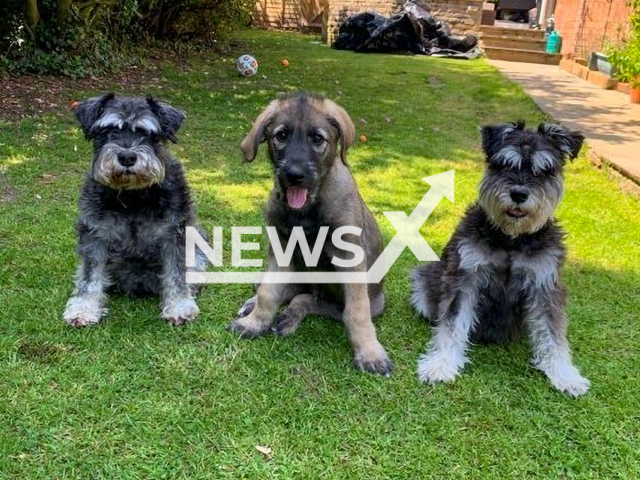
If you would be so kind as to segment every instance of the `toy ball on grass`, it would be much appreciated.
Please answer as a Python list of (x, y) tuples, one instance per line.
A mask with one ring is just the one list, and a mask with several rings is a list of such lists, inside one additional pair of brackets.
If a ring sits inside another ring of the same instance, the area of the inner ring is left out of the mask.
[(239, 57), (236, 62), (236, 68), (239, 75), (246, 77), (252, 76), (256, 74), (258, 70), (258, 63), (256, 59), (250, 55), (246, 54)]

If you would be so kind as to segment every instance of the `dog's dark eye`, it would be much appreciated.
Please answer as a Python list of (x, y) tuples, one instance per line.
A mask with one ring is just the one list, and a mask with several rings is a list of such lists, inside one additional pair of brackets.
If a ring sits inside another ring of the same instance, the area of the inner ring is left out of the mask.
[(323, 142), (324, 144), (325, 139), (323, 136), (317, 133), (313, 133), (311, 137), (312, 142), (316, 145), (321, 145)]
[(282, 131), (277, 132), (275, 136), (276, 140), (280, 141), (278, 142), (283, 142), (287, 140), (288, 135), (287, 131), (283, 130), (280, 130)]
[(120, 131), (112, 128), (108, 128), (110, 129), (102, 129), (100, 132), (101, 134), (106, 135), (108, 140), (111, 141), (118, 138), (120, 135)]

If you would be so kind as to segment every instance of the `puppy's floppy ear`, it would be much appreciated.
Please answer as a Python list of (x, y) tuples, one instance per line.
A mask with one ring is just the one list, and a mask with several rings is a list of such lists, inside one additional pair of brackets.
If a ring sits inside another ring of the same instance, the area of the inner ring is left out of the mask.
[(324, 102), (324, 108), (329, 118), (328, 117), (329, 122), (337, 128), (340, 134), (341, 149), (340, 153), (342, 161), (346, 164), (346, 153), (349, 147), (353, 145), (355, 141), (355, 126), (347, 112), (340, 106), (331, 100), (325, 99)]
[(75, 114), (80, 124), (87, 139), (91, 139), (94, 133), (92, 128), (96, 121), (101, 117), (108, 102), (116, 96), (110, 92), (98, 97), (94, 97), (79, 103), (75, 108)]
[(525, 121), (521, 120), (513, 123), (494, 125), (486, 125), (481, 128), (482, 140), (482, 146), (488, 160), (491, 157), (500, 150), (505, 136), (511, 132), (518, 130), (523, 130), (525, 127)]
[(168, 139), (174, 143), (177, 142), (176, 134), (186, 116), (185, 112), (177, 109), (166, 103), (158, 101), (150, 95), (147, 98), (147, 102), (152, 112), (157, 118), (162, 130), (162, 134)]
[(571, 159), (575, 159), (578, 155), (584, 141), (584, 137), (579, 131), (572, 131), (560, 125), (545, 123), (541, 123), (538, 128), (539, 133), (547, 137), (547, 138), (551, 144)]
[(246, 162), (251, 162), (255, 159), (260, 144), (266, 140), (265, 133), (266, 128), (273, 119), (280, 107), (280, 100), (273, 100), (256, 119), (250, 131), (241, 142), (240, 148)]

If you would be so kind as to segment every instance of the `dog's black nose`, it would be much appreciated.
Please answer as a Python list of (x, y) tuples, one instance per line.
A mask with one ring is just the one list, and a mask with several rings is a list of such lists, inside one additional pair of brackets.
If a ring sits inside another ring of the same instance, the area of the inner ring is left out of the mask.
[(118, 162), (124, 167), (129, 167), (133, 166), (136, 162), (137, 158), (137, 156), (135, 152), (126, 151), (122, 151), (118, 153)]
[(289, 185), (300, 185), (305, 180), (306, 176), (306, 169), (301, 165), (297, 163), (292, 163), (285, 166), (284, 171), (285, 176)]
[(529, 190), (523, 187), (516, 187), (510, 191), (510, 196), (513, 201), (518, 204), (522, 203), (526, 201), (529, 195)]

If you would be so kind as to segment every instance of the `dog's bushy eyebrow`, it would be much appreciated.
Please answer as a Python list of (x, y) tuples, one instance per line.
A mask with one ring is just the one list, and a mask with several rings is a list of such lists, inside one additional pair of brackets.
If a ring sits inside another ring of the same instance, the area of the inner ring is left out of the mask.
[(507, 145), (499, 150), (493, 155), (489, 159), (491, 163), (501, 166), (505, 166), (515, 168), (520, 168), (522, 164), (522, 156), (519, 150), (515, 146), (511, 145)]
[(557, 161), (556, 157), (549, 151), (542, 150), (534, 152), (531, 158), (532, 162), (532, 169), (534, 174), (551, 171), (555, 169)]
[(93, 132), (103, 128), (107, 128), (112, 127), (122, 129), (124, 126), (125, 122), (121, 115), (115, 112), (106, 113), (96, 120), (96, 121), (91, 128)]
[(132, 128), (145, 131), (148, 133), (159, 133), (160, 129), (160, 125), (156, 119), (152, 117), (147, 115), (137, 119)]

